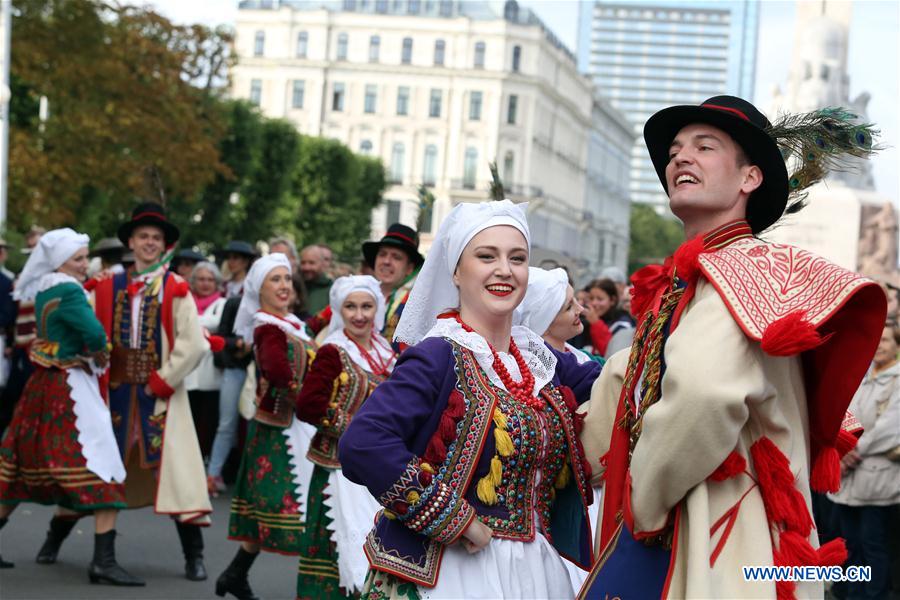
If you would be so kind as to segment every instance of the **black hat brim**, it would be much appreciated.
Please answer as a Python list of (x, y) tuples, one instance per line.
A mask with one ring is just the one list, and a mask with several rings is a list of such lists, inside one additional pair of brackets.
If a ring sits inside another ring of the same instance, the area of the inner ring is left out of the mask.
[(739, 117), (720, 110), (690, 105), (681, 105), (663, 109), (649, 118), (644, 127), (644, 137), (652, 163), (667, 195), (666, 167), (669, 161), (669, 152), (672, 141), (681, 129), (690, 124), (703, 123), (719, 128), (729, 134), (747, 155), (751, 163), (759, 167), (763, 174), (763, 183), (753, 192), (748, 201), (746, 218), (754, 234), (763, 231), (775, 223), (783, 214), (786, 207), (789, 193), (788, 175), (784, 160), (776, 143), (764, 130)]
[(170, 247), (176, 243), (180, 237), (180, 231), (175, 225), (167, 221), (148, 215), (135, 220), (129, 221), (120, 225), (117, 231), (117, 236), (122, 243), (127, 247), (130, 238), (135, 228), (142, 226), (152, 226), (160, 228), (163, 232), (166, 246)]
[(374, 268), (377, 255), (379, 250), (382, 245), (388, 245), (400, 249), (406, 253), (417, 269), (421, 267), (425, 259), (420, 253), (409, 245), (404, 243), (400, 240), (390, 238), (386, 238), (380, 241), (374, 241), (364, 242), (362, 246), (362, 251), (365, 262), (369, 267)]

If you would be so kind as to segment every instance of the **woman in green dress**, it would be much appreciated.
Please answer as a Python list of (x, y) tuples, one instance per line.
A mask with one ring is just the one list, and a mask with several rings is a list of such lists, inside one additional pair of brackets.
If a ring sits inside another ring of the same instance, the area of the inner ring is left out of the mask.
[(105, 331), (94, 315), (82, 286), (88, 266), (88, 236), (66, 228), (52, 231), (44, 235), (30, 256), (16, 284), (15, 299), (35, 300), (37, 336), (30, 349), (30, 359), (36, 368), (28, 381), (0, 446), (0, 528), (20, 502), (33, 502), (60, 507), (51, 524), (47, 539), (38, 557), (38, 563), (54, 563), (59, 546), (79, 516), (92, 512), (95, 517), (95, 538), (94, 557), (89, 568), (89, 581), (141, 587), (144, 582), (126, 571), (116, 562), (114, 549), (116, 512), (126, 506), (124, 488), (125, 471), (116, 444), (109, 410), (100, 394), (97, 377), (107, 368), (109, 356)]

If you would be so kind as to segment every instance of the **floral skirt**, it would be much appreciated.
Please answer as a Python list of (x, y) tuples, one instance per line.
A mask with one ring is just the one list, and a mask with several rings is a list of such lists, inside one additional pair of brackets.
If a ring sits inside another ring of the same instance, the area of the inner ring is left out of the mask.
[(262, 550), (290, 555), (298, 554), (304, 526), (299, 504), (295, 496), (295, 486), (291, 469), (289, 449), (282, 430), (253, 420), (249, 423), (245, 448), (232, 501), (229, 528), (229, 539), (259, 544)]
[(73, 402), (65, 371), (38, 367), (26, 384), (11, 421), (0, 445), (0, 504), (13, 505), (22, 502), (33, 502), (48, 505), (56, 505), (79, 511), (126, 507), (124, 487), (121, 483), (107, 483), (87, 468), (87, 464), (79, 441)]
[(301, 600), (311, 599), (320, 599), (337, 600), (355, 597), (347, 594), (340, 585), (337, 544), (331, 540), (330, 526), (332, 519), (325, 513), (329, 510), (325, 503), (326, 489), (331, 471), (323, 467), (317, 465), (314, 470), (309, 488), (306, 521), (307, 526), (301, 541), (297, 586), (297, 598)]

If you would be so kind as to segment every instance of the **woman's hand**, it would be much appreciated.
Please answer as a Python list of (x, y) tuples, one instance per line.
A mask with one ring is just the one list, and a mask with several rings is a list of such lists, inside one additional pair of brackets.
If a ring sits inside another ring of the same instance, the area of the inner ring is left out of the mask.
[(463, 533), (462, 542), (463, 547), (471, 554), (477, 553), (488, 545), (492, 537), (492, 529), (476, 518), (469, 525)]
[(858, 452), (855, 450), (851, 450), (841, 458), (842, 473), (855, 469), (858, 466), (862, 459)]

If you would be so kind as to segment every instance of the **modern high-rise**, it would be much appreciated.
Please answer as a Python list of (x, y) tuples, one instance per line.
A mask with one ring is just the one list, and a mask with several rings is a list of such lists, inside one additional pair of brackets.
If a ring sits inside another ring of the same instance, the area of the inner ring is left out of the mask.
[[(390, 184), (383, 204), (372, 213), (372, 235), (378, 238), (393, 221), (415, 225), (419, 211), (419, 186), (428, 186), (436, 202), (422, 230), (422, 249), (427, 249), (441, 221), (457, 203), (487, 200), (491, 177), (488, 164), (495, 161), (510, 199), (529, 202), (534, 264), (565, 264), (579, 284), (607, 265), (626, 266), (628, 241), (627, 156), (633, 140), (628, 119), (607, 101), (596, 102), (590, 78), (578, 72), (576, 58), (533, 13), (513, 2), (385, 0), (246, 0), (238, 6), (235, 47), (238, 62), (232, 72), (232, 96), (251, 100), (268, 116), (289, 119), (301, 133), (338, 139), (354, 151), (383, 159)], [(609, 159), (593, 165), (587, 158), (591, 146), (604, 147)]]
[(661, 108), (677, 104), (697, 104), (714, 95), (730, 94), (752, 99), (753, 93), (759, 12), (759, 3), (755, 0), (677, 1), (635, 2), (595, 0), (581, 3), (579, 23), (579, 68), (593, 79), (599, 94), (609, 99), (613, 106), (625, 113), (632, 125), (635, 138), (630, 157), (630, 195), (632, 201), (651, 204), (663, 210), (668, 203), (644, 146), (642, 130), (647, 118)]

